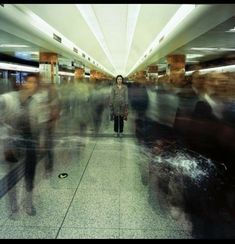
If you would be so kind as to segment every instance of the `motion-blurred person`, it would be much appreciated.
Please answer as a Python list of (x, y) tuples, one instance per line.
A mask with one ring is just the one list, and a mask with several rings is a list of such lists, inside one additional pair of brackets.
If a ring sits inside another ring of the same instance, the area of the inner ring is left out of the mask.
[(54, 84), (50, 83), (45, 83), (41, 77), (40, 79), (40, 86), (38, 92), (32, 97), (34, 98), (31, 105), (31, 110), (34, 111), (35, 119), (37, 120), (36, 123), (38, 125), (36, 133), (38, 133), (39, 139), (39, 145), (42, 152), (42, 156), (44, 157), (45, 167), (45, 176), (50, 177), (53, 170), (54, 162), (54, 151), (53, 149), (54, 133), (56, 122), (60, 117), (60, 104), (58, 94)]
[(96, 84), (92, 90), (91, 97), (92, 113), (93, 121), (94, 125), (95, 135), (97, 135), (100, 127), (104, 105), (102, 101), (103, 100), (102, 97), (101, 88), (99, 84)]
[(94, 126), (95, 134), (96, 135), (98, 134), (101, 124), (103, 116), (104, 108), (105, 110), (105, 105), (109, 99), (110, 92), (108, 88), (107, 90), (106, 87), (100, 83), (96, 84), (95, 83), (93, 90), (92, 88), (91, 96), (91, 100), (92, 114)]
[(127, 120), (128, 110), (128, 90), (127, 86), (123, 84), (123, 77), (119, 74), (116, 78), (116, 83), (113, 87), (111, 93), (110, 101), (111, 115), (111, 119), (114, 120), (114, 132), (116, 132), (115, 137), (122, 137), (123, 135), (124, 120)]
[[(37, 152), (36, 154), (37, 139), (32, 132), (32, 128), (30, 116), (30, 103), (31, 103), (33, 94), (35, 94), (38, 88), (39, 80), (37, 74), (28, 74), (24, 83), (19, 91), (10, 92), (0, 96), (1, 120), (1, 125), (4, 126), (7, 131), (8, 137), (6, 138), (4, 152), (5, 159), (9, 164), (11, 169), (12, 168), (11, 164), (18, 161), (22, 158), (24, 159), (25, 175), (26, 197), (26, 203), (25, 208), (26, 212), (30, 215), (36, 215), (36, 210), (33, 204), (33, 193), (35, 173), (37, 161)], [(17, 212), (19, 208), (17, 201), (16, 195), (16, 191), (12, 190), (10, 197), (10, 205), (12, 212)], [(8, 182), (8, 187), (10, 187), (10, 178)]]
[(140, 136), (143, 138), (146, 134), (147, 125), (146, 127), (147, 119), (147, 113), (149, 106), (149, 99), (146, 86), (139, 81), (134, 81), (131, 85), (129, 89), (129, 97), (132, 109), (135, 113), (135, 129), (137, 137)]
[(73, 121), (78, 125), (79, 135), (82, 136), (85, 134), (87, 129), (91, 122), (91, 105), (90, 103), (91, 89), (90, 85), (84, 80), (76, 80), (75, 82), (74, 89), (74, 93), (76, 98), (75, 105), (75, 113), (73, 116)]

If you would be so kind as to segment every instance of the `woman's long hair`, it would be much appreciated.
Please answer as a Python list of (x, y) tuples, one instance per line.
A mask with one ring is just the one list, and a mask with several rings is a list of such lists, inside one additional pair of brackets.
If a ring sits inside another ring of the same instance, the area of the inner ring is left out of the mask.
[(117, 80), (120, 76), (122, 79), (122, 84), (124, 81), (124, 79), (122, 75), (117, 75), (116, 80), (116, 84), (117, 82)]

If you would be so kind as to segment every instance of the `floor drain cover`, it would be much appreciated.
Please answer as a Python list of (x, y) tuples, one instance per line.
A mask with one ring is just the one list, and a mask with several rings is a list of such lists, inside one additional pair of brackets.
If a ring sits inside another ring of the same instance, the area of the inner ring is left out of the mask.
[(57, 176), (61, 179), (63, 179), (65, 178), (69, 175), (67, 173), (62, 173)]

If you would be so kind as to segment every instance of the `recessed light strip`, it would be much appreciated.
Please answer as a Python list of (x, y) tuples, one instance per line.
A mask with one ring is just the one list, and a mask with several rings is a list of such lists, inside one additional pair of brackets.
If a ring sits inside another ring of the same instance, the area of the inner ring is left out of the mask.
[(0, 44), (0, 48), (23, 48), (30, 47), (28, 45), (14, 44)]
[[(80, 52), (80, 54), (82, 53), (86, 53), (69, 40), (55, 29), (51, 26), (45, 21), (37, 15), (24, 6), (22, 4), (19, 8), (19, 6), (16, 8), (20, 9), (25, 14), (31, 18), (31, 19), (29, 22), (29, 23), (42, 32), (48, 36), (48, 37), (53, 38), (53, 34), (55, 34), (61, 37), (62, 38), (62, 42), (61, 44), (73, 51), (74, 47), (78, 49)], [(108, 73), (114, 75), (94, 59), (92, 60), (95, 60), (98, 65), (96, 66), (102, 69)], [(90, 57), (91, 55), (86, 54), (86, 56), (88, 56)], [(80, 58), (82, 58), (82, 56), (80, 55), (79, 54)]]
[(30, 72), (39, 72), (39, 68), (34, 67), (30, 66), (18, 65), (19, 64), (7, 63), (2, 63), (1, 61), (0, 65), (0, 69), (9, 70), (21, 71)]
[(76, 4), (76, 6), (80, 12), (86, 22), (102, 48), (110, 62), (114, 69), (117, 74), (117, 70), (114, 64), (113, 64), (110, 52), (106, 44), (105, 39), (102, 32), (98, 22), (95, 14), (92, 8), (91, 4)]
[(71, 76), (75, 76), (75, 74), (70, 72), (59, 71), (58, 74), (60, 75)]
[(194, 48), (190, 48), (190, 50), (203, 51), (235, 51), (235, 48), (222, 48), (210, 47), (212, 48), (208, 47), (209, 48), (205, 47), (206, 48), (200, 47), (192, 47)]
[[(226, 72), (235, 72), (235, 65), (229, 65), (227, 66), (223, 66), (211, 68), (201, 69), (197, 70), (202, 74), (204, 74), (210, 72), (223, 72), (221, 73)], [(195, 72), (195, 70), (193, 71), (189, 71), (185, 72), (185, 75), (189, 75), (193, 73), (194, 72)]]
[(128, 4), (128, 8), (127, 23), (126, 35), (127, 39), (127, 43), (126, 50), (127, 50), (126, 55), (124, 66), (126, 72), (126, 67), (130, 51), (133, 38), (139, 14), (141, 6), (141, 4)]
[(174, 15), (163, 29), (157, 36), (147, 49), (142, 56), (128, 73), (127, 76), (140, 65), (140, 64), (144, 62), (144, 61), (149, 55), (150, 50), (156, 50), (156, 47), (160, 45), (159, 40), (166, 37), (167, 35), (173, 31), (178, 24), (182, 22), (183, 18), (184, 19), (195, 9), (196, 5), (194, 4), (183, 4), (176, 12)]

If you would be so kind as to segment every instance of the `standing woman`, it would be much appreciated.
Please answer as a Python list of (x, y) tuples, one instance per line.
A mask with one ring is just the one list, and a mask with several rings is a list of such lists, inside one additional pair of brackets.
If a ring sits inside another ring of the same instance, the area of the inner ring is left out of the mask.
[(116, 78), (116, 83), (113, 87), (111, 93), (110, 103), (111, 111), (111, 120), (114, 120), (114, 131), (116, 132), (115, 137), (119, 137), (118, 136), (122, 137), (123, 135), (124, 120), (127, 120), (128, 110), (128, 91), (127, 87), (123, 83), (124, 78), (120, 75), (119, 74)]

